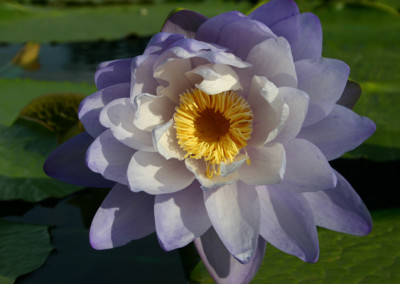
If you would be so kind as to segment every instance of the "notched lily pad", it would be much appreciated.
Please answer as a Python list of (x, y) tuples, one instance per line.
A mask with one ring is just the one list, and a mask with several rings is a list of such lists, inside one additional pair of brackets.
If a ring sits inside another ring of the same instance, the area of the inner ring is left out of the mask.
[(29, 224), (0, 220), (0, 283), (13, 283), (18, 276), (28, 273), (38, 268), (43, 264), (53, 248), (50, 242), (50, 237), (47, 226)]
[(63, 93), (59, 94), (48, 94), (36, 98), (23, 109), (20, 113), (20, 117), (37, 122), (41, 124), (50, 130), (56, 132), (59, 143), (62, 142), (71, 137), (83, 131), (83, 127), (78, 118), (77, 113), (80, 102), (85, 98), (85, 96), (77, 93)]

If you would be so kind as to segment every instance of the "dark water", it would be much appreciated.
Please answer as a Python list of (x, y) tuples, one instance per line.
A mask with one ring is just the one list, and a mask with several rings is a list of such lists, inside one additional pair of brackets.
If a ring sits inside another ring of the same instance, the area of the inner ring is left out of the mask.
[[(147, 45), (149, 38), (140, 38), (132, 37), (116, 41), (106, 41), (86, 42), (53, 44), (42, 44), (40, 48), (39, 59), (40, 69), (33, 71), (20, 70), (20, 72), (11, 72), (2, 74), (3, 77), (11, 77), (30, 78), (38, 80), (46, 80), (65, 81), (93, 83), (94, 73), (98, 64), (104, 61), (126, 58), (131, 58), (141, 54)], [(0, 45), (0, 68), (10, 63), (14, 57), (23, 46), (23, 44), (8, 44), (6, 45)]]
[[(186, 283), (182, 262), (178, 251), (165, 252), (160, 247), (155, 233), (143, 239), (134, 241), (125, 246), (109, 250), (97, 251), (90, 247), (88, 228), (96, 211), (108, 190), (100, 189), (86, 189), (62, 200), (50, 199), (34, 204), (29, 204), (21, 201), (7, 202), (0, 202), (0, 218), (4, 213), (8, 214), (23, 215), (3, 218), (10, 220), (50, 226), (50, 231), (54, 248), (43, 266), (29, 274), (19, 277), (15, 283), (22, 284), (39, 283), (76, 284), (107, 283)], [(13, 207), (15, 210), (8, 210), (4, 207)]]

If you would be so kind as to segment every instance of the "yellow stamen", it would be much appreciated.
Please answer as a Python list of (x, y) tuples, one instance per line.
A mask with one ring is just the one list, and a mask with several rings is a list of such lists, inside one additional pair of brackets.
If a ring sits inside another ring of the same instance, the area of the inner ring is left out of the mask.
[(180, 106), (176, 108), (174, 116), (175, 126), (177, 134), (178, 143), (182, 149), (186, 152), (185, 158), (204, 159), (207, 165), (206, 174), (208, 178), (221, 174), (220, 164), (233, 162), (233, 160), (243, 147), (247, 146), (247, 140), (251, 137), (252, 129), (252, 121), (253, 115), (250, 107), (246, 100), (232, 91), (223, 92), (215, 95), (209, 95), (198, 89), (194, 89), (185, 93), (180, 96)]

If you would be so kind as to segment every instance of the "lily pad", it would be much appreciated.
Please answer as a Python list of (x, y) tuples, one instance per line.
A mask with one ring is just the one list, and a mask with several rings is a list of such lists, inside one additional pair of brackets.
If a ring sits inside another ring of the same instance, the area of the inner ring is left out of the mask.
[(238, 3), (217, 1), (219, 2), (204, 1), (206, 2), (188, 3), (163, 3), (155, 5), (121, 5), (105, 6), (77, 7), (64, 7), (60, 9), (52, 7), (30, 7), (24, 6), (18, 10), (10, 8), (10, 4), (4, 4), (0, 3), (0, 34), (2, 35), (0, 41), (11, 43), (33, 41), (41, 43), (50, 42), (85, 41), (102, 39), (106, 40), (117, 39), (131, 35), (148, 36), (160, 31), (163, 22), (170, 12), (176, 8), (183, 6), (187, 9), (193, 10), (211, 17), (226, 11), (233, 10), (237, 10), (245, 12), (252, 6), (248, 3), (244, 2)]
[(0, 104), (1, 108), (0, 115), (0, 125), (10, 126), (19, 115), (20, 111), (34, 99), (45, 94), (64, 93), (78, 93), (86, 96), (96, 91), (96, 86), (85, 83), (56, 82), (54, 81), (37, 81), (29, 79), (0, 79)]
[(356, 158), (362, 157), (378, 161), (400, 160), (400, 84), (396, 83), (364, 82), (362, 85), (363, 91), (362, 98), (354, 109), (358, 113), (366, 116), (373, 120), (377, 126), (376, 132), (372, 137), (359, 147), (343, 157)]
[(35, 202), (50, 197), (63, 197), (82, 188), (57, 181), (46, 176), (42, 169), (46, 157), (57, 147), (56, 134), (38, 123), (22, 119), (20, 119), (10, 127), (0, 127), (0, 200), (10, 200), (21, 199), (26, 201)]
[[(398, 269), (400, 262), (400, 252), (397, 247), (400, 240), (400, 208), (373, 212), (374, 226), (372, 233), (364, 237), (359, 237), (347, 235), (322, 229), (318, 230), (320, 249), (319, 261), (314, 264), (305, 263), (293, 256), (286, 254), (268, 244), (265, 257), (260, 269), (251, 283), (343, 283), (400, 283), (400, 273)], [(199, 263), (191, 275), (192, 283), (213, 283), (203, 264)]]
[(47, 226), (30, 224), (0, 220), (0, 284), (12, 284), (18, 276), (28, 273), (36, 269), (42, 265), (53, 248), (50, 242), (50, 237)]
[(36, 98), (20, 112), (20, 117), (39, 123), (56, 133), (59, 144), (84, 131), (83, 125), (80, 122), (77, 113), (80, 102), (84, 99), (85, 96), (75, 93), (62, 93), (60, 94), (49, 94), (42, 96)]
[(400, 83), (400, 46), (400, 13), (390, 6), (368, 1), (343, 1), (328, 5), (315, 6), (312, 11), (318, 15), (321, 21), (324, 35), (323, 56), (340, 59), (346, 62), (351, 68), (350, 77), (361, 84), (363, 93), (354, 110), (360, 115), (369, 117), (377, 124), (377, 132), (360, 147), (353, 152), (349, 153), (344, 157), (362, 157), (374, 160), (395, 160), (400, 159)]

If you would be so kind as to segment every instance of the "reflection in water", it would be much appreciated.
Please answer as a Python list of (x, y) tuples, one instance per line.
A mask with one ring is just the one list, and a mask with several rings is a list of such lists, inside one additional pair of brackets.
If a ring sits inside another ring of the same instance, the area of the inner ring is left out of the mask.
[[(39, 70), (33, 71), (26, 70), (18, 73), (18, 77), (40, 80), (45, 80), (68, 81), (93, 83), (94, 73), (99, 63), (110, 60), (126, 58), (131, 58), (141, 54), (146, 46), (149, 38), (140, 38), (132, 37), (116, 41), (106, 41), (86, 42), (72, 43), (50, 44), (42, 44), (39, 56), (39, 60), (41, 67)], [(22, 44), (0, 45), (0, 67), (10, 63), (14, 57), (24, 45)], [(13, 77), (9, 75), (7, 77)]]

